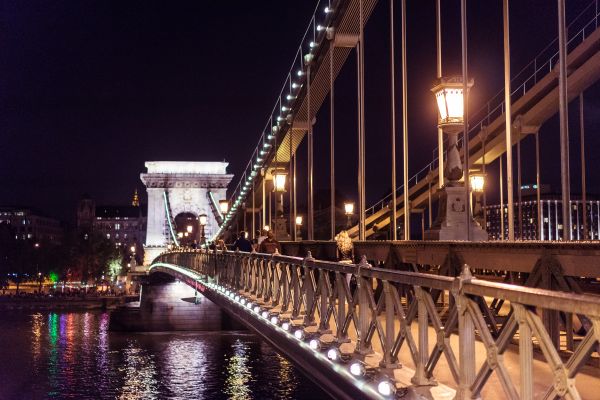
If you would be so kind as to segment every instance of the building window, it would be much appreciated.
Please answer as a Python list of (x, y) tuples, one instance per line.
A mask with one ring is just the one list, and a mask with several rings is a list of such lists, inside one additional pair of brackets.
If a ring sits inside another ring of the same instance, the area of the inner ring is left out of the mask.
[(120, 223), (115, 223), (114, 228), (116, 230), (120, 230)]
[(107, 239), (110, 239), (110, 233), (107, 233), (106, 236)]

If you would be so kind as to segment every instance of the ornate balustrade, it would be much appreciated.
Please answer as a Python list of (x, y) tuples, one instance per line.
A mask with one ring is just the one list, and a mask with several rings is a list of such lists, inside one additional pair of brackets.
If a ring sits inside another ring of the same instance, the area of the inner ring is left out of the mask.
[[(358, 265), (289, 256), (234, 252), (210, 252), (188, 251), (164, 253), (154, 261), (187, 267), (256, 303), (278, 317), (278, 323), (287, 322), (289, 329), (299, 330), (319, 339), (325, 347), (350, 350), (342, 352), (342, 358), (369, 360), (369, 368), (387, 372), (391, 377), (400, 364), (400, 353), (409, 354), (414, 369), (413, 384), (417, 386), (435, 385), (435, 377), (442, 355), (453, 379), (445, 384), (456, 387), (458, 398), (470, 398), (480, 395), (495, 373), (505, 397), (511, 399), (541, 397), (546, 399), (560, 397), (581, 398), (575, 378), (598, 347), (600, 340), (600, 297), (491, 282), (474, 278), (466, 264), (457, 278), (426, 273), (375, 268), (368, 264), (365, 257)], [(517, 354), (518, 368), (508, 368), (504, 356), (510, 348)], [(538, 372), (534, 364), (534, 350), (545, 365), (546, 371)], [(538, 382), (534, 385), (534, 374), (548, 374), (543, 390)], [(578, 335), (572, 335), (574, 321), (581, 325)]]

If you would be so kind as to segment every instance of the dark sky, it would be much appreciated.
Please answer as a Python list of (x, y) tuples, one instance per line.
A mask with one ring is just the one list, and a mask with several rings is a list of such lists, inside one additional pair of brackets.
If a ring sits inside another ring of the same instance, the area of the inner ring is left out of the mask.
[[(315, 4), (314, 0), (258, 1), (38, 1), (0, 0), (0, 205), (31, 205), (62, 219), (73, 220), (76, 203), (83, 193), (88, 193), (100, 203), (127, 203), (135, 187), (144, 192), (139, 177), (146, 160), (230, 161), (230, 172), (237, 174), (245, 167), (273, 106)], [(429, 89), (435, 77), (434, 0), (408, 0), (408, 67), (410, 162), (411, 175), (429, 162), (436, 140), (434, 99)], [(366, 111), (368, 202), (376, 200), (389, 189), (389, 102), (388, 1), (380, 1), (366, 29)], [(473, 111), (503, 87), (501, 0), (470, 1), (469, 6), (469, 69), (476, 82), (470, 99)], [(556, 1), (532, 0), (511, 2), (512, 68), (515, 73), (556, 36)], [(339, 188), (345, 196), (354, 197), (356, 184), (356, 90), (354, 60), (351, 56), (336, 85), (337, 163)], [(459, 0), (444, 0), (444, 69), (446, 74), (460, 73)], [(598, 142), (596, 135), (600, 126), (600, 88), (597, 83), (586, 94), (586, 127), (588, 134), (588, 178), (593, 190), (598, 190), (596, 171)], [(556, 116), (542, 127), (543, 181), (558, 185), (558, 126)], [(316, 164), (316, 189), (328, 187), (328, 115), (326, 109), (318, 114), (315, 130)], [(573, 104), (570, 110), (573, 191), (578, 191), (579, 153), (577, 106)], [(532, 139), (524, 144), (525, 181), (533, 179)], [(567, 0), (569, 22), (588, 4), (588, 0)], [(397, 91), (398, 130), (401, 135), (400, 84)], [(396, 63), (400, 65), (399, 18)]]

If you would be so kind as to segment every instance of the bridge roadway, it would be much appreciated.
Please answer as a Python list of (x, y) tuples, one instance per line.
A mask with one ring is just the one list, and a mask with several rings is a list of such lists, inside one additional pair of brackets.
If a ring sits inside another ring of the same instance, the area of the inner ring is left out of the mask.
[[(600, 297), (568, 293), (490, 282), (472, 278), (467, 268), (457, 277), (372, 268), (364, 259), (360, 264), (348, 264), (287, 256), (252, 253), (204, 253), (197, 251), (174, 251), (158, 256), (149, 272), (166, 272), (198, 289), (202, 294), (242, 321), (292, 360), (334, 398), (389, 398), (378, 393), (379, 383), (390, 377), (397, 388), (408, 387), (408, 397), (416, 398), (416, 392), (437, 399), (484, 397), (493, 399), (504, 398), (552, 398), (595, 399), (600, 382), (600, 372), (589, 362), (598, 362), (598, 345), (600, 341)], [(569, 340), (564, 331), (575, 314), (584, 322), (586, 332)], [(554, 343), (545, 324), (555, 315), (554, 321), (562, 328), (559, 343)], [(523, 334), (528, 340), (518, 340)], [(365, 375), (360, 365), (367, 367)]]

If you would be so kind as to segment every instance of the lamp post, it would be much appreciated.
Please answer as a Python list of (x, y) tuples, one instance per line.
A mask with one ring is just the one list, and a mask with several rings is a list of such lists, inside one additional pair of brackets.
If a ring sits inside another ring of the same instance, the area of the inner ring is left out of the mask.
[(479, 225), (485, 229), (484, 216), (485, 211), (483, 207), (482, 199), (484, 191), (485, 185), (485, 173), (474, 173), (469, 175), (470, 183), (470, 188), (472, 193), (471, 204), (472, 214), (474, 219)]
[(354, 203), (352, 202), (348, 202), (344, 203), (344, 210), (347, 217), (347, 222), (346, 227), (348, 230), (351, 226), (351, 218), (354, 212)]
[(301, 234), (301, 230), (303, 222), (303, 218), (301, 215), (297, 215), (295, 221), (296, 235), (296, 239), (297, 241), (301, 241), (302, 239)]
[[(226, 215), (229, 209), (229, 202), (226, 200), (224, 199), (219, 201), (219, 207), (221, 214)], [(244, 204), (245, 206), (245, 203)]]
[(205, 226), (207, 223), (207, 215), (205, 214), (200, 214), (198, 218), (200, 227), (201, 229), (201, 245), (207, 244), (206, 243), (205, 230)]
[(276, 195), (276, 209), (273, 233), (278, 240), (290, 240), (290, 236), (287, 230), (287, 220), (285, 219), (284, 212), (283, 201), (287, 177), (287, 173), (285, 170), (276, 168), (272, 172), (274, 191)]
[(467, 215), (470, 211), (465, 185), (461, 182), (463, 175), (463, 167), (457, 144), (459, 133), (464, 130), (464, 105), (463, 100), (464, 85), (469, 90), (473, 84), (472, 79), (465, 85), (461, 76), (446, 78), (440, 78), (431, 90), (435, 96), (438, 109), (438, 126), (448, 137), (447, 159), (444, 171), (446, 182), (441, 191), (439, 199), (439, 210), (437, 219), (432, 226), (425, 234), (425, 240), (470, 240), (481, 241), (487, 239), (487, 233), (474, 223), (473, 219), (469, 218), (467, 223)]

